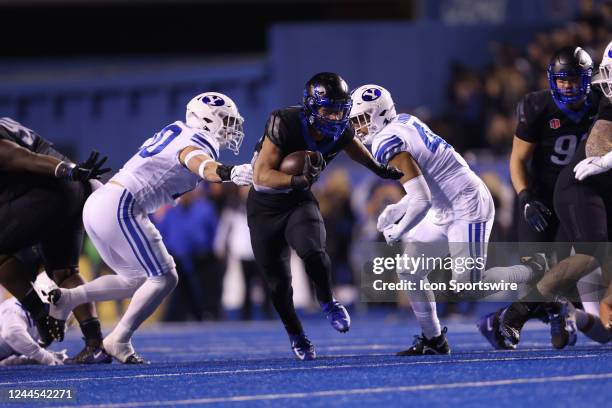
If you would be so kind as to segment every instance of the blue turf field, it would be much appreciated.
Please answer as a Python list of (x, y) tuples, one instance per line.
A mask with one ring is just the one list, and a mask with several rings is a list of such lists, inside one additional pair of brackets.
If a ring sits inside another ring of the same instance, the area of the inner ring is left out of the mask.
[[(298, 362), (291, 357), (288, 341), (279, 322), (227, 323), (192, 325), (169, 325), (150, 327), (136, 334), (134, 343), (137, 350), (153, 364), (146, 366), (126, 366), (115, 363), (103, 366), (20, 367), (0, 369), (0, 389), (17, 387), (54, 388), (72, 388), (76, 392), (77, 404), (59, 404), (73, 407), (77, 405), (127, 407), (170, 406), (305, 406), (309, 407), (350, 406), (421, 407), (458, 405), (507, 407), (528, 406), (579, 407), (583, 406), (606, 407), (612, 399), (612, 346), (599, 346), (580, 335), (577, 346), (560, 351), (550, 349), (547, 327), (537, 323), (527, 325), (520, 350), (511, 352), (494, 352), (480, 336), (471, 320), (452, 321), (448, 326), (453, 355), (449, 357), (396, 358), (393, 353), (408, 346), (417, 330), (415, 320), (355, 316), (350, 333), (343, 335), (335, 332), (323, 317), (304, 318), (305, 329), (317, 347), (319, 358), (312, 362)], [(64, 344), (72, 354), (80, 349), (82, 343), (73, 330)]]

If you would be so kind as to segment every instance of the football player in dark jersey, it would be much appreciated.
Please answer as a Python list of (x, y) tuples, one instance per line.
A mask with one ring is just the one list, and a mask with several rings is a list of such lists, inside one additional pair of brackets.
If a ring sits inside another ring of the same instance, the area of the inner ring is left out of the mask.
[[(272, 301), (288, 333), (293, 351), (300, 360), (311, 360), (316, 357), (315, 348), (306, 336), (294, 309), (289, 264), (289, 247), (293, 248), (304, 262), (306, 271), (314, 285), (317, 298), (332, 326), (340, 332), (349, 331), (350, 318), (345, 308), (333, 298), (331, 287), (331, 271), (330, 260), (325, 250), (326, 232), (317, 202), (310, 189), (327, 163), (343, 150), (354, 160), (364, 165), (380, 177), (398, 179), (403, 175), (399, 170), (377, 163), (369, 152), (354, 135), (354, 129), (348, 125), (352, 101), (347, 84), (340, 76), (334, 73), (323, 72), (315, 75), (306, 83), (302, 106), (293, 106), (274, 111), (268, 119), (264, 134), (257, 146), (254, 161), (254, 181), (247, 200), (247, 212), (252, 244), (256, 260), (268, 285)], [(292, 176), (278, 170), (283, 158), (292, 152), (304, 150), (317, 152), (319, 161), (306, 158), (302, 175)]]
[[(597, 119), (590, 131), (587, 139), (581, 142), (574, 157), (567, 167), (562, 170), (556, 183), (554, 194), (554, 207), (566, 235), (573, 246), (576, 254), (563, 260), (553, 267), (536, 285), (523, 301), (512, 303), (500, 317), (500, 333), (509, 343), (518, 344), (522, 326), (544, 302), (549, 302), (567, 294), (580, 278), (600, 267), (604, 270), (603, 287), (609, 287), (612, 264), (612, 252), (609, 245), (612, 240), (612, 102), (607, 97), (599, 102)], [(562, 348), (570, 342), (570, 334), (566, 320), (567, 313), (562, 310), (559, 318), (551, 328), (553, 345), (558, 348)], [(602, 333), (601, 343), (612, 340), (612, 332), (609, 328), (609, 316), (602, 315), (602, 321), (589, 322), (592, 330), (598, 330)], [(600, 69), (612, 69), (612, 42), (606, 49)], [(609, 309), (611, 291), (609, 289), (606, 300), (602, 301), (601, 310), (605, 311)], [(604, 79), (607, 85), (612, 81), (608, 79)]]
[[(510, 168), (512, 183), (518, 195), (520, 216), (518, 222), (519, 251), (524, 260), (541, 264), (542, 268), (531, 268), (537, 275), (529, 277), (529, 281), (540, 278), (547, 266), (543, 255), (532, 256), (537, 253), (545, 253), (550, 258), (563, 259), (570, 255), (571, 246), (557, 215), (552, 209), (555, 184), (560, 173), (571, 161), (581, 140), (585, 138), (596, 116), (600, 98), (599, 94), (591, 91), (591, 79), (593, 71), (593, 62), (588, 53), (579, 47), (564, 47), (555, 52), (550, 61), (547, 71), (550, 89), (527, 94), (517, 107), (518, 124), (516, 129), (510, 161)], [(482, 318), (490, 321), (486, 336), (497, 348), (514, 348), (513, 344), (505, 344), (502, 337), (497, 334), (496, 323), (504, 308)], [(552, 321), (551, 332), (556, 328), (560, 316), (557, 305), (551, 309), (547, 306), (537, 310), (532, 316)], [(597, 305), (594, 301), (584, 306)], [(536, 243), (543, 243), (540, 247)]]
[[(591, 91), (591, 78), (593, 70), (593, 62), (588, 53), (579, 47), (564, 47), (557, 51), (552, 57), (547, 70), (550, 90), (543, 90), (527, 94), (519, 104), (517, 110), (518, 121), (510, 161), (510, 172), (513, 185), (518, 195), (520, 215), (518, 223), (519, 242), (529, 243), (529, 249), (521, 249), (521, 256), (531, 255), (536, 252), (546, 252), (543, 248), (534, 248), (532, 242), (567, 242), (563, 235), (563, 230), (559, 228), (559, 220), (552, 211), (554, 186), (560, 172), (572, 159), (579, 143), (586, 135), (594, 120), (597, 111), (599, 96)], [(565, 248), (564, 253), (558, 255), (560, 260), (569, 254), (569, 248)]]
[[(33, 280), (21, 254), (36, 245), (49, 277), (61, 287), (72, 288), (85, 283), (77, 270), (83, 235), (82, 207), (91, 190), (90, 181), (111, 169), (100, 169), (106, 158), (99, 158), (98, 152), (93, 152), (87, 161), (77, 165), (53, 148), (49, 142), (31, 130), (9, 118), (0, 118), (0, 226), (0, 284), (13, 294), (35, 319), (42, 341), (47, 344), (51, 343), (59, 322), (51, 318), (30, 282)], [(83, 304), (73, 310), (85, 337), (86, 347), (67, 363), (79, 363), (110, 362), (110, 357), (101, 349), (102, 339), (100, 325), (93, 304)]]

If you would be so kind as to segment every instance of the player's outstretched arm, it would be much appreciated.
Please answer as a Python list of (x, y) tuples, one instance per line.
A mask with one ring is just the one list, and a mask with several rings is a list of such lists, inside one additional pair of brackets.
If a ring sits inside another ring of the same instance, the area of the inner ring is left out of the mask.
[(392, 244), (400, 240), (402, 235), (418, 224), (425, 216), (427, 212), (431, 207), (431, 193), (425, 180), (418, 166), (412, 157), (408, 152), (400, 152), (391, 159), (390, 164), (400, 169), (403, 173), (401, 181), (407, 194), (398, 202), (387, 206), (379, 216), (377, 224), (377, 229), (383, 233), (388, 244)]
[(101, 168), (107, 158), (105, 157), (100, 157), (98, 152), (93, 151), (85, 162), (79, 163), (78, 165), (67, 161), (62, 161), (52, 156), (32, 152), (22, 147), (11, 141), (5, 140), (0, 140), (0, 169), (9, 172), (26, 172), (35, 174), (52, 176), (77, 181), (85, 181), (91, 179), (97, 179), (103, 174), (111, 170), (110, 168)]
[(279, 171), (278, 170), (283, 157), (280, 149), (266, 137), (263, 142), (261, 149), (254, 164), (253, 175), (253, 183), (255, 188), (259, 190), (272, 189), (280, 190), (293, 188), (293, 178), (301, 176), (292, 176)]
[(343, 149), (351, 159), (361, 164), (372, 171), (381, 178), (398, 180), (403, 176), (402, 172), (395, 167), (382, 164), (377, 162), (361, 141), (355, 138)]
[(63, 364), (63, 360), (60, 356), (41, 348), (35, 340), (31, 337), (27, 331), (27, 324), (22, 316), (18, 312), (12, 313), (13, 312), (3, 315), (7, 320), (3, 325), (2, 331), (0, 334), (2, 337), (16, 353), (24, 356), (41, 364), (50, 365), (54, 365)]
[(9, 140), (0, 140), (0, 169), (9, 172), (27, 172), (36, 174), (53, 176), (56, 168), (61, 161), (55, 157), (34, 153)]
[(250, 164), (245, 164), (237, 166), (222, 164), (211, 158), (207, 153), (200, 149), (193, 146), (188, 146), (179, 153), (179, 161), (192, 172), (198, 175), (203, 179), (210, 182), (232, 182), (238, 185), (244, 186), (252, 184), (252, 169)]

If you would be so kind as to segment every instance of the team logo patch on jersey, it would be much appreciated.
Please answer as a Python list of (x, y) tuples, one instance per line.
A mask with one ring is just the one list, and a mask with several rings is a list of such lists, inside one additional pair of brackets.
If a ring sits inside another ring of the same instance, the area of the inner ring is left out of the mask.
[(216, 95), (208, 95), (203, 98), (202, 97), (202, 102), (209, 105), (216, 106), (223, 106), (225, 103), (224, 99)]
[(559, 119), (555, 118), (549, 121), (549, 125), (551, 129), (557, 129), (561, 127), (561, 124)]
[(380, 97), (382, 93), (380, 89), (376, 88), (367, 88), (362, 94), (362, 99), (365, 101), (373, 101), (379, 98)]

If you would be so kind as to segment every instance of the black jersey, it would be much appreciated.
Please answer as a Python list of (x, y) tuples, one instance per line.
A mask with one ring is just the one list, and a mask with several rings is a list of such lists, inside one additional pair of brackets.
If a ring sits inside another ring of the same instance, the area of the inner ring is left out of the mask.
[[(4, 117), (0, 119), (0, 139), (8, 140), (13, 142), (24, 148), (36, 153), (49, 155), (57, 158), (61, 160), (70, 160), (53, 148), (51, 143), (32, 130), (24, 126), (10, 118)], [(11, 173), (0, 171), (0, 202), (6, 202), (26, 191), (30, 185), (44, 183), (48, 178), (30, 174), (11, 172)]]
[(316, 151), (321, 152), (327, 164), (343, 149), (351, 142), (355, 135), (353, 127), (348, 125), (344, 131), (340, 136), (333, 140), (325, 139), (320, 142), (315, 141), (311, 135), (301, 106), (292, 106), (287, 108), (276, 110), (270, 116), (267, 122), (264, 135), (255, 148), (256, 152), (260, 151), (263, 141), (266, 137), (276, 146), (281, 150), (283, 157), (293, 152), (305, 150)]
[(518, 123), (515, 134), (518, 138), (537, 145), (532, 158), (530, 172), (532, 178), (531, 182), (534, 190), (543, 200), (551, 201), (556, 179), (563, 167), (569, 164), (573, 157), (579, 144), (586, 136), (596, 116), (600, 97), (593, 91), (581, 111), (575, 112), (555, 102), (549, 90), (543, 90), (527, 94), (518, 105), (517, 110)]

